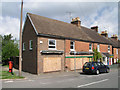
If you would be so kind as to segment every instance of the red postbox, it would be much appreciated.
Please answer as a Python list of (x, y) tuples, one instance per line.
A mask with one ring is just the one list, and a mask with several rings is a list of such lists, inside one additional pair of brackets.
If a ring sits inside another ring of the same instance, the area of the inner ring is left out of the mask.
[(9, 61), (9, 72), (13, 73), (12, 72), (13, 66), (13, 62), (11, 61)]

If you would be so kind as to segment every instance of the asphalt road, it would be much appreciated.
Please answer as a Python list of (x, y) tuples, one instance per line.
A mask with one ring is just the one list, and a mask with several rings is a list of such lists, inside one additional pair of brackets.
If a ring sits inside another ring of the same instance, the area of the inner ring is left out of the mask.
[(98, 75), (88, 75), (81, 73), (73, 75), (63, 75), (59, 77), (43, 78), (37, 79), (39, 78), (35, 79), (30, 78), (32, 79), (18, 80), (3, 80), (2, 83), (2, 88), (118, 88), (118, 78), (120, 78), (120, 71), (119, 69), (119, 73), (117, 68), (113, 68), (115, 69), (112, 69), (110, 73), (105, 73)]

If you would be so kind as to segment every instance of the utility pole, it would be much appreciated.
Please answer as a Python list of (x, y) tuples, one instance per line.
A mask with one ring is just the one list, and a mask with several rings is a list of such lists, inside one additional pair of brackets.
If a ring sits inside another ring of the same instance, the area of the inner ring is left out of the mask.
[(21, 64), (22, 60), (22, 19), (23, 7), (23, 0), (22, 0), (21, 5), (21, 10), (20, 23), (20, 28), (19, 41), (19, 76), (21, 76), (22, 62)]

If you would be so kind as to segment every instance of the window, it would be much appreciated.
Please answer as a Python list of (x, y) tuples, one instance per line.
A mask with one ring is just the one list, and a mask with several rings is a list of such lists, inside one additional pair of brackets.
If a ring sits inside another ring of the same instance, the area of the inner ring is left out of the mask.
[(23, 51), (25, 51), (25, 43), (23, 43)]
[(116, 49), (116, 54), (118, 54), (118, 49)]
[(97, 48), (98, 52), (100, 52), (100, 45), (98, 43)]
[(108, 52), (110, 52), (110, 45), (108, 45)]
[(89, 47), (89, 51), (92, 51), (92, 44), (90, 42)]
[(75, 50), (75, 43), (76, 42), (72, 41), (70, 43), (70, 50), (74, 50), (73, 51)]
[(48, 41), (48, 45), (49, 49), (56, 49), (56, 40), (52, 39), (49, 39)]
[(29, 49), (32, 50), (33, 48), (33, 41), (31, 39), (29, 42)]

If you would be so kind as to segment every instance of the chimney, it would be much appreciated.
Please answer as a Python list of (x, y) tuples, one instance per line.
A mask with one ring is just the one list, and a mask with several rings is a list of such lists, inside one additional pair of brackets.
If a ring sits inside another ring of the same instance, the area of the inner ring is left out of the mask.
[(102, 36), (107, 37), (108, 37), (108, 33), (106, 29), (105, 31), (102, 31), (101, 34)]
[(98, 26), (94, 26), (92, 27), (91, 28), (91, 29), (96, 31), (97, 33), (98, 31)]
[(75, 17), (77, 18), (72, 18), (72, 20), (71, 24), (73, 24), (79, 27), (81, 26), (81, 22), (79, 17)]
[(116, 39), (114, 40), (118, 40), (118, 37), (115, 33), (114, 36), (113, 34), (111, 38)]

